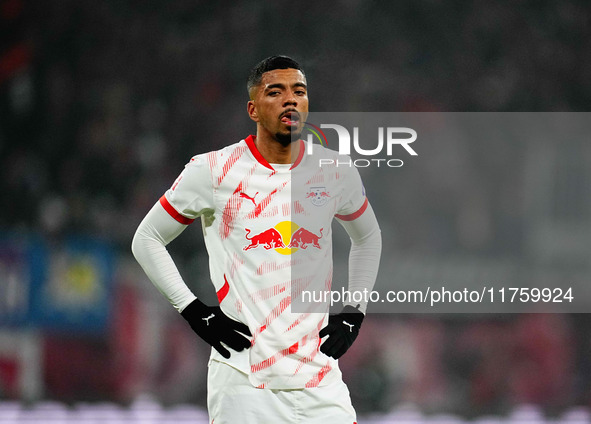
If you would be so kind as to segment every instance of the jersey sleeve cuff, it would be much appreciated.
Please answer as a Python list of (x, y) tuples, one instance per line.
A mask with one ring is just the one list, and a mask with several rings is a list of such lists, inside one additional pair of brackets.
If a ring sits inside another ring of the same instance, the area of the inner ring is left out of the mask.
[(344, 215), (336, 214), (335, 217), (340, 220), (345, 221), (350, 221), (354, 220), (358, 218), (364, 213), (368, 206), (368, 201), (367, 196), (362, 206), (355, 212), (350, 214)]
[(172, 206), (164, 194), (159, 201), (160, 203), (169, 215), (178, 222), (184, 225), (188, 225), (192, 223), (195, 219), (188, 218), (181, 214)]

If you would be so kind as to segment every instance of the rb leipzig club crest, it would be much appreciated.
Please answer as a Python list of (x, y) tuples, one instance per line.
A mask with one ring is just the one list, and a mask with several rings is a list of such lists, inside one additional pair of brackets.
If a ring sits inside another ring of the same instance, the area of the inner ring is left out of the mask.
[(309, 199), (313, 205), (317, 206), (321, 206), (325, 205), (328, 201), (330, 197), (329, 193), (324, 186), (317, 186), (315, 187), (310, 187), (306, 195), (306, 199)]

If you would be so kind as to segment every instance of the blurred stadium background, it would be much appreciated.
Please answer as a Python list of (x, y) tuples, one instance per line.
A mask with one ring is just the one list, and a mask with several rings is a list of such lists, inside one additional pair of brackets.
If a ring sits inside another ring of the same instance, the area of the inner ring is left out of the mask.
[[(293, 55), (307, 70), (312, 109), (330, 111), (586, 111), (591, 103), (591, 7), (587, 1), (363, 1), (241, 2), (100, 0), (95, 2), (66, 0), (44, 1), (0, 0), (0, 422), (205, 422), (205, 379), (208, 350), (145, 278), (129, 252), (132, 234), (143, 215), (169, 186), (192, 155), (237, 141), (255, 128), (246, 116), (246, 77), (251, 65), (274, 53)], [(370, 315), (358, 340), (341, 364), (362, 422), (588, 422), (591, 403), (591, 320), (589, 314), (409, 315)], [(400, 206), (379, 220), (385, 233), (384, 256), (393, 264), (398, 256), (411, 264), (429, 258), (507, 258), (529, 264), (552, 263), (562, 274), (590, 284), (591, 150), (587, 142), (565, 142), (541, 147), (509, 144), (489, 149), (460, 146), (439, 161), (424, 161), (421, 169), (383, 193), (381, 182), (365, 176), (370, 199)], [(214, 302), (199, 227), (187, 230), (170, 248), (182, 272), (198, 295)], [(527, 181), (543, 181), (538, 190), (528, 191)], [(501, 168), (504, 180), (487, 183)], [(420, 181), (420, 193), (403, 187)]]

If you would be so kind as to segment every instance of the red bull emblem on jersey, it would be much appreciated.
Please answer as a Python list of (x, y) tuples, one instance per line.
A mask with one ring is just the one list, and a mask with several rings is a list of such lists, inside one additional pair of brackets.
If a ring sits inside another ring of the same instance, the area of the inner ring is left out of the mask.
[(250, 241), (250, 245), (243, 247), (245, 251), (259, 246), (263, 246), (267, 250), (274, 248), (285, 248), (286, 246), (283, 242), (281, 234), (274, 228), (270, 228), (256, 235), (249, 237), (251, 230), (246, 228), (246, 238)]
[(329, 193), (326, 188), (327, 187), (322, 186), (322, 187), (316, 186), (318, 187), (311, 187), (306, 194), (305, 198), (310, 200), (313, 205), (318, 206), (322, 206), (326, 204), (331, 197)]
[(309, 244), (315, 247), (320, 249), (319, 241), (322, 237), (323, 228), (321, 228), (318, 235), (311, 232), (304, 228), (300, 228), (292, 235), (290, 243), (288, 246), (290, 248), (298, 247), (304, 249), (306, 249)]
[(279, 253), (285, 255), (289, 255), (300, 249), (305, 249), (310, 246), (321, 249), (320, 240), (323, 236), (323, 228), (320, 229), (317, 234), (291, 221), (282, 221), (273, 227), (251, 236), (251, 229), (245, 229), (246, 232), (245, 237), (251, 243), (242, 248), (246, 251), (254, 248), (261, 247), (267, 250), (273, 249)]

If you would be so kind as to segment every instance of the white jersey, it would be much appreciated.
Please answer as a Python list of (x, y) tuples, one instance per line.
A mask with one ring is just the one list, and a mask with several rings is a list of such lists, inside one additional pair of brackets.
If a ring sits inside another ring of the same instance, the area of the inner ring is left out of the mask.
[(318, 333), (327, 323), (327, 310), (292, 312), (292, 301), (306, 289), (330, 289), (332, 276), (332, 246), (331, 223), (335, 216), (344, 220), (351, 220), (362, 214), (368, 204), (359, 175), (354, 167), (319, 166), (316, 157), (338, 159), (337, 153), (317, 145), (313, 156), (304, 155), (304, 143), (300, 141), (299, 156), (293, 165), (269, 164), (256, 148), (253, 135), (221, 150), (194, 156), (173, 185), (159, 201), (166, 211), (179, 222), (187, 224), (202, 216), (205, 241), (210, 260), (210, 274), (223, 312), (233, 319), (246, 323), (253, 334), (251, 348), (242, 352), (232, 352), (231, 358), (225, 359), (213, 349), (212, 359), (224, 362), (248, 374), (250, 382), (255, 387), (281, 389), (312, 387), (328, 384), (341, 374), (336, 361), (319, 351), (320, 340)]

